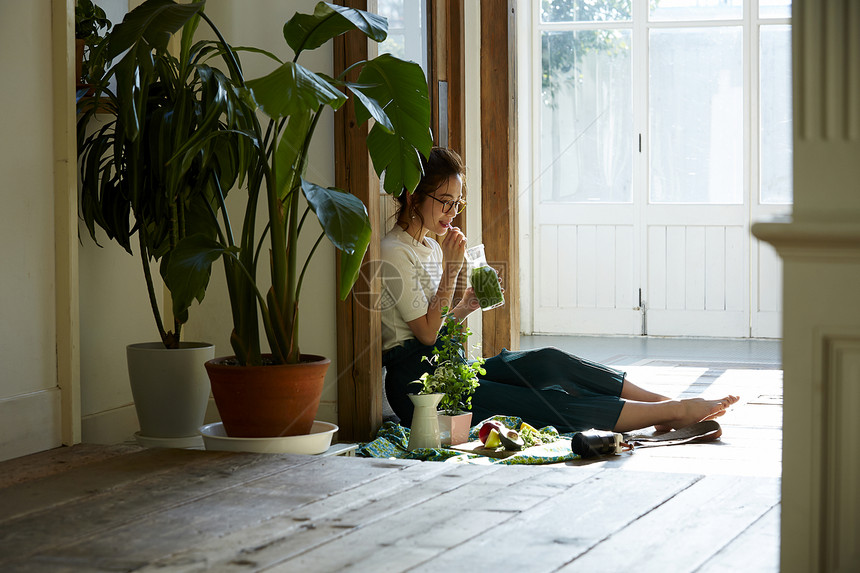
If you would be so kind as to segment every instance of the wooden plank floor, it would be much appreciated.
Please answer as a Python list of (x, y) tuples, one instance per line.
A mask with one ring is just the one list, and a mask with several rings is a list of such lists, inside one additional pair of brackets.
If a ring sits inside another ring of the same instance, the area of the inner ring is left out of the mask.
[[(695, 384), (705, 384), (708, 394), (743, 385), (745, 402), (721, 420), (725, 434), (719, 443), (639, 449), (631, 454), (551, 466), (516, 467), (352, 458), (147, 449), (130, 446), (75, 446), (0, 463), (0, 572), (195, 571), (471, 571), (659, 571), (663, 572), (778, 571), (779, 465), (781, 446), (781, 378), (778, 371), (727, 371), (710, 381), (698, 370), (680, 371), (678, 365), (656, 377), (665, 387), (696, 394)], [(654, 375), (643, 364), (640, 375)]]

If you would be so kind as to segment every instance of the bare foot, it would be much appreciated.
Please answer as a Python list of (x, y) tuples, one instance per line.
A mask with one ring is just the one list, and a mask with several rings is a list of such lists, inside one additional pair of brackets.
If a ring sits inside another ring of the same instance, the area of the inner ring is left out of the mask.
[(679, 401), (679, 415), (673, 420), (669, 422), (655, 426), (658, 431), (666, 431), (683, 427), (705, 420), (710, 420), (721, 416), (725, 414), (728, 407), (738, 402), (739, 396), (729, 395), (719, 400), (707, 400), (700, 398), (683, 399)]

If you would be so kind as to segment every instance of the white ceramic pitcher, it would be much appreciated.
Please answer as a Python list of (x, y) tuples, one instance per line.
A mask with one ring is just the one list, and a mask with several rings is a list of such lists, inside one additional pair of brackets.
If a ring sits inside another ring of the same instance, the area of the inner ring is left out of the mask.
[(414, 406), (411, 431), (407, 449), (411, 451), (418, 448), (439, 448), (441, 444), (438, 420), (437, 407), (443, 396), (440, 392), (432, 394), (408, 394)]

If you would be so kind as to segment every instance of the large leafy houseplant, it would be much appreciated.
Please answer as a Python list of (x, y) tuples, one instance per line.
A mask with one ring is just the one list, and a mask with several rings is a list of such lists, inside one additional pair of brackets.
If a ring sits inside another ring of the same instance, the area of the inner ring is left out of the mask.
[[(160, 272), (169, 290), (174, 288), (167, 275), (168, 262), (178, 243), (188, 235), (215, 236), (208, 221), (219, 205), (219, 189), (232, 187), (240, 170), (239, 153), (250, 146), (235, 132), (244, 124), (240, 114), (248, 111), (238, 103), (238, 94), (227, 77), (208, 60), (223, 53), (209, 41), (193, 41), (203, 4), (179, 5), (167, 0), (151, 0), (131, 12), (108, 34), (104, 48), (106, 60), (120, 59), (93, 80), (95, 97), (78, 97), (78, 151), (80, 166), (80, 214), (91, 236), (98, 244), (96, 228), (101, 228), (107, 236), (132, 254), (136, 239), (151, 308), (161, 340), (166, 348), (179, 348), (182, 324), (188, 320), (188, 307), (173, 309), (172, 325), (165, 325), (156, 297), (157, 285), (150, 270), (150, 261), (160, 261)], [(182, 29), (178, 56), (168, 51), (168, 40)], [(194, 296), (202, 300), (203, 292), (197, 291)], [(95, 122), (96, 114), (107, 121)]]
[[(210, 212), (218, 209), (217, 188), (232, 186), (241, 170), (240, 150), (251, 146), (236, 134), (244, 107), (234, 105), (239, 98), (229, 79), (213, 65), (222, 53), (208, 41), (194, 42), (194, 33), (200, 21), (200, 5), (179, 5), (163, 0), (153, 0), (132, 11), (99, 43), (97, 60), (108, 65), (89, 67), (94, 97), (84, 97), (87, 91), (78, 91), (78, 147), (80, 171), (80, 214), (89, 233), (97, 243), (98, 228), (129, 252), (139, 251), (146, 288), (160, 341), (129, 344), (126, 348), (130, 384), (141, 431), (135, 436), (142, 445), (186, 447), (197, 443), (209, 396), (209, 384), (203, 363), (214, 356), (214, 344), (182, 341), (182, 326), (188, 318), (188, 308), (176, 309), (163, 318), (156, 294), (162, 287), (151, 271), (152, 262), (160, 262), (160, 273), (168, 289), (174, 288), (166, 273), (171, 255), (181, 239), (189, 234), (212, 233), (208, 223)], [(168, 49), (169, 40), (181, 29), (181, 37), (173, 51)]]
[[(375, 119), (366, 141), (376, 173), (384, 176), (385, 191), (395, 194), (414, 190), (422, 174), (419, 154), (428, 155), (432, 144), (429, 128), (430, 112), (426, 80), (420, 67), (387, 54), (355, 64), (335, 79), (312, 71), (298, 63), (303, 52), (320, 47), (341, 34), (355, 30), (380, 43), (387, 35), (387, 20), (372, 13), (320, 2), (312, 14), (296, 13), (283, 27), (284, 38), (293, 52), (292, 60), (283, 61), (274, 54), (253, 49), (271, 59), (275, 68), (265, 76), (251, 80), (244, 79), (238, 53), (250, 48), (232, 48), (214, 26), (219, 48), (227, 61), (232, 90), (239, 96), (240, 124), (234, 131), (249, 148), (243, 167), (248, 195), (240, 229), (233, 224), (223, 199), (227, 186), (218, 188), (219, 213), (209, 212), (209, 232), (190, 235), (181, 240), (169, 259), (168, 274), (175, 311), (182, 312), (205, 291), (213, 262), (223, 258), (233, 321), (231, 340), (237, 363), (242, 366), (264, 365), (260, 336), (260, 319), (272, 356), (264, 363), (295, 364), (302, 361), (299, 345), (299, 301), (306, 271), (319, 244), (326, 238), (341, 252), (339, 296), (345, 298), (353, 286), (372, 234), (365, 206), (359, 199), (343, 190), (321, 186), (306, 178), (310, 144), (325, 109), (339, 110), (350, 97), (354, 99), (357, 123)], [(299, 238), (303, 232), (317, 235), (312, 247), (306, 253), (299, 253)], [(192, 153), (208, 141), (195, 138), (178, 155)], [(265, 214), (264, 231), (258, 232), (258, 205)], [(361, 69), (356, 81), (348, 81), (346, 72)], [(258, 268), (267, 265), (268, 273)]]

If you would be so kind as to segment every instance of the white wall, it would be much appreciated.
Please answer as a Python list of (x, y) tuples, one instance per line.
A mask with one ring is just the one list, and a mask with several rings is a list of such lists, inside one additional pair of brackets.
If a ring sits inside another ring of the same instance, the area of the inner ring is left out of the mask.
[[(101, 249), (89, 236), (85, 227), (82, 223), (78, 228), (82, 238), (79, 253), (82, 441), (93, 443), (113, 443), (131, 440), (138, 427), (129, 383), (126, 359), (126, 346), (131, 343), (158, 341), (159, 336), (149, 303), (139, 253), (130, 255), (115, 243), (109, 241), (100, 233)], [(158, 269), (153, 268), (153, 275), (158, 278)]]
[(0, 53), (0, 75), (6, 83), (0, 93), (0, 107), (4, 112), (0, 128), (0, 194), (3, 204), (3, 223), (0, 228), (0, 325), (0, 460), (60, 445), (59, 400), (56, 378), (54, 273), (53, 134), (51, 4), (50, 0), (0, 0)]

